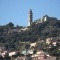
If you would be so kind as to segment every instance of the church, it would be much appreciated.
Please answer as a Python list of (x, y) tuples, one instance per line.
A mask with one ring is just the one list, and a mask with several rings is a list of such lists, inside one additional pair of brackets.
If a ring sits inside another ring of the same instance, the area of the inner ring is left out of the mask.
[(44, 21), (51, 20), (57, 20), (57, 18), (55, 17), (50, 17), (47, 15), (46, 15), (41, 18), (37, 20), (34, 20), (33, 22), (33, 13), (31, 8), (28, 14), (28, 26), (31, 26), (34, 22), (36, 24), (46, 22)]

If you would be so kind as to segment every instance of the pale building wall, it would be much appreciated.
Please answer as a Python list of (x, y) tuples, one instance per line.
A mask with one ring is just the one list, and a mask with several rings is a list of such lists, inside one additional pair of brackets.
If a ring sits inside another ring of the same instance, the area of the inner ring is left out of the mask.
[(33, 14), (31, 8), (28, 14), (28, 26), (31, 26), (33, 18)]
[(10, 52), (9, 55), (10, 56), (16, 55), (16, 52)]
[(47, 17), (44, 17), (44, 21), (47, 21)]
[(33, 45), (35, 48), (36, 44), (37, 43), (32, 43), (30, 44), (31, 48)]
[(53, 38), (47, 38), (46, 40), (46, 44), (50, 44), (52, 39)]

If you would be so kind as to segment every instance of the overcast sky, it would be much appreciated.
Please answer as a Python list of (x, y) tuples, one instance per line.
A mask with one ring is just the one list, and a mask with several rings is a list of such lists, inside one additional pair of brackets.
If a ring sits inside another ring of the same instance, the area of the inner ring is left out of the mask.
[(27, 26), (28, 24), (28, 13), (30, 9), (31, 8), (33, 12), (33, 20), (34, 20), (38, 19), (42, 17), (46, 14), (49, 16), (56, 17), (59, 19), (60, 19), (60, 0), (0, 0), (0, 25), (5, 25), (9, 23), (10, 22), (14, 23), (15, 27), (16, 25), (23, 26)]

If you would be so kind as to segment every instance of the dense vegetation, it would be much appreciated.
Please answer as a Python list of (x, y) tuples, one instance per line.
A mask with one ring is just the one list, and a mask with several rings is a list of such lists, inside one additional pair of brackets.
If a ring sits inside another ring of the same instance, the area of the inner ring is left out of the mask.
[(0, 26), (0, 46), (3, 46), (7, 49), (11, 50), (18, 49), (20, 46), (19, 42), (22, 41), (26, 41), (24, 42), (28, 41), (33, 42), (38, 40), (38, 38), (44, 39), (48, 37), (53, 37), (60, 36), (60, 20), (48, 20), (48, 21), (41, 23), (37, 24), (33, 23), (29, 28), (28, 26), (29, 30), (18, 32), (14, 32), (10, 33), (12, 32), (9, 33), (9, 31), (15, 29), (19, 29), (24, 28), (22, 26), (18, 26), (18, 24), (15, 28), (14, 26), (15, 25), (11, 22), (6, 25), (2, 26)]

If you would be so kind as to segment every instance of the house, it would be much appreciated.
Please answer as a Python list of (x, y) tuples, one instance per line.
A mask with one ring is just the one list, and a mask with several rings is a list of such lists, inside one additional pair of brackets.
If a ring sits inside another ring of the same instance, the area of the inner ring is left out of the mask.
[(26, 27), (25, 28), (21, 28), (21, 31), (25, 31), (29, 29)]
[(36, 46), (36, 42), (32, 43), (30, 43), (30, 47), (35, 47)]
[(21, 52), (23, 53), (22, 54), (26, 55), (31, 54), (33, 54), (33, 50), (25, 50)]
[(45, 59), (45, 55), (44, 51), (40, 50), (41, 51), (37, 51), (35, 55), (34, 53), (32, 56), (32, 60), (44, 60)]
[(28, 54), (33, 54), (33, 50), (28, 50)]
[(56, 60), (56, 57), (52, 56), (51, 56), (43, 51), (41, 50), (42, 51), (37, 51), (37, 53), (33, 55), (32, 56), (32, 60)]
[(1, 54), (2, 57), (5, 57), (8, 52), (7, 51), (3, 51)]
[(9, 57), (10, 57), (17, 54), (17, 52), (15, 51), (11, 52), (9, 52)]
[(58, 42), (60, 45), (60, 37), (53, 37), (49, 38), (46, 38), (46, 44), (48, 44), (49, 46), (50, 42), (53, 46), (57, 46), (56, 45)]
[(53, 38), (46, 38), (46, 44), (50, 44), (52, 39)]
[(56, 46), (57, 42), (55, 41), (51, 43), (53, 44), (51, 45)]

